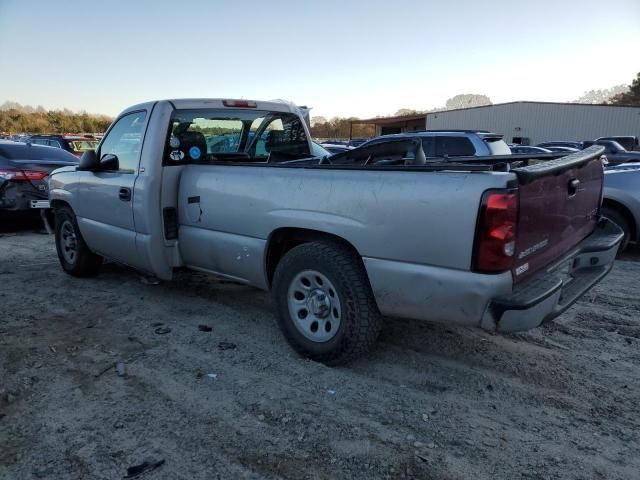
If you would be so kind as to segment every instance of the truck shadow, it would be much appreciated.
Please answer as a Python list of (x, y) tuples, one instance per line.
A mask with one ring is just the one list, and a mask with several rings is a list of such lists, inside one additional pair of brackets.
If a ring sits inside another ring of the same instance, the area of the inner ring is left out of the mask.
[[(571, 364), (565, 361), (572, 342), (575, 338), (568, 339), (553, 324), (520, 334), (495, 334), (475, 328), (385, 317), (381, 335), (370, 353), (346, 368), (368, 377), (373, 375), (392, 383), (397, 382), (398, 370), (414, 372), (402, 381), (412, 383), (412, 377), (416, 383), (435, 390), (446, 389), (450, 382), (442, 372), (454, 373), (458, 377), (490, 377), (552, 390), (561, 393), (570, 388)], [(253, 329), (256, 322), (263, 330), (276, 328), (269, 294), (255, 288), (224, 280), (200, 272), (178, 271), (173, 281), (154, 286), (142, 285), (139, 274), (131, 268), (115, 263), (104, 264), (102, 276), (106, 281), (122, 283), (124, 276), (127, 282), (140, 282), (140, 289), (147, 289), (151, 298), (164, 299), (171, 298), (174, 305), (181, 305), (187, 311), (196, 309), (192, 298), (209, 303), (213, 312), (219, 305), (242, 313), (232, 319), (220, 318), (216, 321), (235, 323), (227, 327), (230, 331), (244, 322), (242, 329)], [(289, 349), (283, 340), (280, 348)], [(625, 254), (625, 258), (634, 258), (632, 254)], [(425, 383), (426, 374), (432, 379)]]
[(13, 234), (32, 232), (44, 232), (44, 227), (38, 212), (34, 211), (22, 212), (6, 212), (0, 211), (0, 235)]

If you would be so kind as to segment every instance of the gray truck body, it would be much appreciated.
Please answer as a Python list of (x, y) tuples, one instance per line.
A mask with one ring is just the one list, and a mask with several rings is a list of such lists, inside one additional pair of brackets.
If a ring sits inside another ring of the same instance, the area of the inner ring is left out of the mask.
[[(263, 289), (269, 289), (273, 268), (270, 257), (274, 240), (293, 233), (343, 241), (361, 256), (379, 311), (386, 315), (512, 331), (529, 329), (560, 313), (610, 270), (620, 240), (610, 224), (598, 239), (585, 238), (520, 288), (515, 285), (513, 271), (490, 274), (472, 272), (474, 241), (481, 198), (488, 189), (505, 189), (518, 183), (514, 171), (432, 171), (323, 168), (260, 164), (209, 164), (163, 165), (169, 122), (174, 109), (222, 108), (221, 100), (171, 100), (146, 103), (129, 108), (120, 116), (139, 111), (147, 112), (139, 164), (132, 172), (80, 171), (70, 167), (59, 170), (50, 178), (50, 198), (52, 207), (67, 205), (74, 211), (82, 236), (92, 251), (169, 281), (175, 268), (186, 267), (207, 272)], [(164, 211), (177, 212), (177, 238), (167, 239)], [(257, 101), (258, 109), (297, 113), (293, 105)], [(563, 292), (567, 272), (583, 279), (578, 289)], [(529, 295), (527, 302), (508, 307), (516, 296)], [(131, 191), (130, 201), (122, 201), (119, 195), (123, 188)], [(537, 286), (539, 293), (526, 292)]]

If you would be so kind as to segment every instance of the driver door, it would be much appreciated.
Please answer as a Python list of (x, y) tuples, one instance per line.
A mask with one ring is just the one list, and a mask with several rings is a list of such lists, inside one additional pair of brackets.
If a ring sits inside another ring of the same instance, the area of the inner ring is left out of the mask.
[[(104, 256), (134, 267), (142, 267), (135, 245), (136, 233), (133, 212), (133, 199), (135, 182), (137, 178), (142, 144), (148, 116), (146, 110), (125, 114), (116, 121), (107, 133), (100, 145), (97, 154), (101, 162), (101, 168), (94, 172), (86, 172), (79, 198), (80, 202), (76, 212), (83, 236), (91, 249)], [(105, 157), (111, 160), (105, 165)], [(115, 162), (113, 156), (117, 158)]]

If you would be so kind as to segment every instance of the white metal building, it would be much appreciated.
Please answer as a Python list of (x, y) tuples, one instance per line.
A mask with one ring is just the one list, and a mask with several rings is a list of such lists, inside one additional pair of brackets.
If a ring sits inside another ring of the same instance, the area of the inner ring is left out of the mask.
[(509, 143), (535, 144), (547, 141), (561, 140), (574, 141), (591, 140), (604, 136), (622, 136), (627, 135), (640, 136), (640, 107), (541, 102), (519, 101), (486, 106), (430, 113), (426, 114), (426, 129), (463, 129), (486, 130), (504, 135), (504, 139)]

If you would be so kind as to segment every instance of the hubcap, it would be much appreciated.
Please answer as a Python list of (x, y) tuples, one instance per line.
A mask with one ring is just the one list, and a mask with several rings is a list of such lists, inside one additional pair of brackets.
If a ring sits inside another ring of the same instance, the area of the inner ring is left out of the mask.
[(62, 225), (60, 231), (60, 240), (61, 252), (66, 262), (74, 264), (77, 258), (77, 240), (73, 224), (69, 220), (65, 220)]
[(306, 270), (295, 276), (290, 285), (288, 292), (288, 303), (289, 313), (294, 324), (300, 333), (308, 339), (317, 342), (326, 342), (335, 336), (339, 328), (342, 319), (341, 304), (337, 291), (331, 281), (322, 273), (312, 270)]

